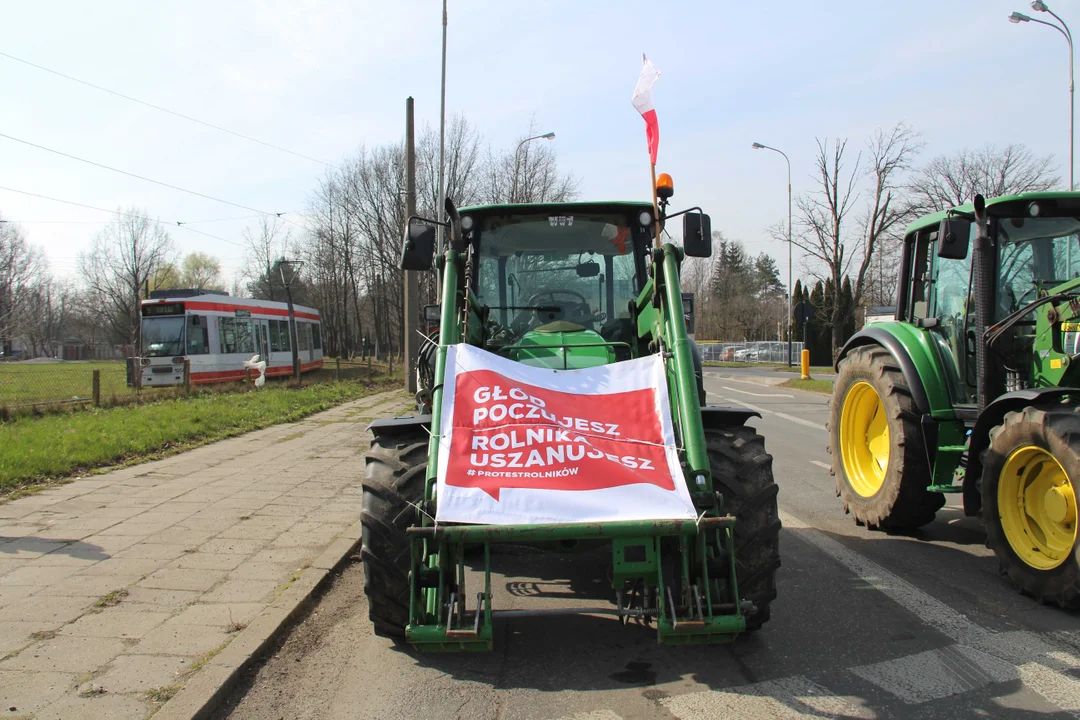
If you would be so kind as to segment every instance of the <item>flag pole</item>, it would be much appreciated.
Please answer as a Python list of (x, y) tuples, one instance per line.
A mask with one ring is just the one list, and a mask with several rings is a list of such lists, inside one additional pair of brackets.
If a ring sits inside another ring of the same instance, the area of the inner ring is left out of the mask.
[(655, 167), (655, 163), (650, 162), (651, 169), (652, 191), (652, 201), (654, 210), (655, 230), (654, 247), (659, 248), (661, 244), (660, 241), (660, 221), (658, 201), (657, 190), (657, 185)]

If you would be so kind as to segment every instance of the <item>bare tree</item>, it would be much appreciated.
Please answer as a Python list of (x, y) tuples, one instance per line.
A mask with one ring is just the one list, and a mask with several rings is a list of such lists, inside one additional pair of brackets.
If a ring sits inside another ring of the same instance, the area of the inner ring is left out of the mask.
[[(884, 280), (879, 272), (887, 260), (894, 271), (898, 261), (904, 226), (915, 215), (912, 205), (901, 184), (913, 158), (921, 151), (923, 145), (918, 139), (918, 134), (904, 123), (899, 123), (887, 132), (879, 128), (868, 142), (869, 161), (868, 176), (870, 182), (869, 199), (860, 221), (863, 229), (863, 244), (853, 292), (853, 303), (842, 309), (849, 314), (862, 304), (868, 286), (874, 284), (874, 261), (878, 261), (878, 281)], [(834, 323), (834, 352), (846, 338), (836, 339), (836, 326)]]
[(970, 202), (977, 193), (992, 197), (1032, 191), (1043, 191), (1053, 189), (1061, 183), (1056, 173), (1052, 155), (1036, 156), (1022, 144), (1010, 144), (999, 150), (991, 144), (975, 150), (965, 149), (951, 155), (939, 155), (915, 173), (906, 186), (915, 210), (919, 215), (943, 210)]
[(489, 150), (484, 163), (482, 192), (485, 201), (492, 203), (509, 203), (560, 202), (572, 199), (577, 196), (579, 183), (571, 174), (559, 172), (554, 149), (547, 141), (534, 140), (529, 142), (522, 142), (537, 135), (538, 130), (535, 124), (530, 123), (528, 130), (515, 141), (512, 147), (495, 151)]
[(41, 249), (28, 243), (20, 227), (0, 218), (0, 356), (8, 357), (11, 353), (13, 340), (18, 333), (20, 321), (25, 316), (22, 312), (28, 289), (47, 278), (47, 267)]
[(118, 213), (112, 224), (106, 226), (94, 240), (91, 251), (79, 255), (80, 273), (94, 303), (107, 324), (111, 335), (116, 342), (129, 343), (136, 349), (140, 346), (139, 308), (141, 296), (155, 270), (172, 262), (173, 246), (171, 238), (160, 223), (147, 217), (141, 210), (133, 208), (122, 214)]
[(275, 301), (285, 301), (285, 292), (280, 280), (272, 274), (272, 268), (275, 261), (287, 255), (291, 239), (291, 231), (279, 217), (263, 215), (255, 229), (245, 228), (242, 236), (247, 246), (244, 269), (242, 275), (247, 291), (253, 298)]
[(74, 310), (75, 298), (72, 286), (46, 276), (25, 290), (25, 301), (21, 314), (25, 319), (20, 324), (22, 329), (21, 334), (32, 355), (58, 357), (66, 335), (69, 331)]
[[(871, 278), (875, 254), (883, 243), (897, 243), (904, 222), (911, 217), (912, 209), (902, 190), (902, 176), (921, 147), (916, 133), (903, 122), (886, 131), (878, 130), (867, 143), (868, 162), (863, 170), (863, 154), (859, 153), (849, 168), (845, 156), (848, 140), (818, 141), (815, 181), (820, 189), (797, 199), (801, 231), (793, 237), (793, 242), (824, 267), (824, 278), (832, 281), (832, 287), (841, 288), (845, 275), (854, 274), (853, 290), (855, 301), (851, 306), (834, 301), (829, 309), (834, 354), (845, 340), (844, 331), (854, 307), (858, 305)], [(865, 182), (865, 206), (859, 218), (852, 218), (862, 194), (860, 180)]]
[[(816, 171), (814, 178), (820, 189), (797, 198), (801, 231), (793, 236), (793, 242), (824, 266), (826, 275), (838, 288), (851, 260), (851, 256), (845, 234), (848, 220), (858, 199), (857, 184), (862, 153), (856, 156), (853, 168), (847, 170), (844, 157), (848, 140), (830, 142), (827, 138), (824, 142), (818, 140), (818, 154), (815, 161)], [(839, 345), (842, 328), (842, 308), (835, 302), (831, 312), (834, 345)]]

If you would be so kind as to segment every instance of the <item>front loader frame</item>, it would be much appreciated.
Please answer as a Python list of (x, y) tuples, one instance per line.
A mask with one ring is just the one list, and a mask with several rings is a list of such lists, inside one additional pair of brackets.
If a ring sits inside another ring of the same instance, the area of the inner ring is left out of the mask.
[[(408, 641), (422, 651), (491, 650), (494, 616), (604, 613), (644, 623), (656, 622), (660, 644), (731, 642), (746, 626), (746, 614), (754, 611), (753, 605), (740, 600), (736, 577), (733, 516), (722, 514), (723, 498), (713, 490), (690, 340), (685, 327), (679, 273), (682, 251), (669, 243), (651, 250), (650, 276), (632, 308), (638, 339), (650, 338), (649, 351), (663, 354), (674, 426), (688, 488), (699, 517), (695, 520), (638, 521), (510, 526), (436, 524), (436, 479), (439, 462), (443, 392), (448, 346), (474, 339), (462, 336), (470, 317), (479, 312), (460, 284), (466, 256), (461, 243), (452, 243), (438, 263), (442, 274), (441, 323), (435, 365), (427, 473), (423, 503), (418, 507), (415, 524), (408, 529), (410, 552)], [(612, 578), (617, 607), (494, 611), (491, 587), (491, 545), (497, 543), (553, 543), (600, 539), (612, 541)], [(483, 549), (484, 585), (470, 605), (465, 586), (465, 548), (481, 545)], [(747, 414), (735, 413), (732, 421), (741, 425)]]

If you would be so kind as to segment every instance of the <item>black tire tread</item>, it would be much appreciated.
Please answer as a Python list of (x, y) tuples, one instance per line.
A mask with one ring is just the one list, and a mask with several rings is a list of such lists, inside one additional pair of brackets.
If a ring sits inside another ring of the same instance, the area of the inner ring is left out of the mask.
[(779, 532), (781, 528), (777, 502), (778, 487), (772, 474), (772, 456), (766, 452), (764, 439), (752, 428), (744, 426), (731, 426), (704, 430), (714, 489), (723, 494), (725, 511), (736, 517), (735, 532), (736, 576), (742, 598), (753, 602), (758, 611), (747, 618), (747, 630), (757, 630), (770, 618), (770, 604), (777, 597), (776, 572), (781, 564), (779, 550)]
[(1019, 411), (1007, 413), (1002, 423), (990, 431), (990, 443), (982, 455), (982, 504), (984, 525), (987, 531), (987, 544), (998, 558), (1000, 574), (1018, 591), (1040, 602), (1073, 611), (1080, 610), (1080, 541), (1074, 546), (1072, 556), (1052, 571), (1040, 571), (1027, 565), (1014, 553), (1001, 526), (997, 500), (998, 478), (1004, 462), (1018, 446), (1042, 439), (1069, 474), (1075, 488), (1080, 482), (1080, 406), (1073, 404), (1032, 405)]
[[(841, 499), (845, 512), (852, 514), (857, 522), (871, 528), (894, 530), (913, 529), (931, 522), (945, 502), (945, 495), (927, 490), (931, 471), (920, 426), (920, 416), (908, 384), (899, 366), (889, 352), (880, 346), (870, 345), (853, 349), (840, 363), (830, 406), (830, 452), (832, 456), (832, 472), (836, 479), (836, 493)], [(875, 388), (889, 418), (891, 441), (889, 464), (882, 488), (871, 498), (863, 498), (850, 487), (844, 473), (839, 445), (841, 406), (849, 386), (860, 380), (865, 380)]]
[(406, 529), (415, 523), (416, 511), (414, 504), (422, 502), (428, 457), (428, 433), (421, 428), (398, 433), (374, 437), (366, 457), (361, 519), (362, 529), (361, 559), (364, 572), (364, 587), (370, 618), (376, 635), (393, 638), (403, 638), (409, 618), (409, 590), (410, 550)]

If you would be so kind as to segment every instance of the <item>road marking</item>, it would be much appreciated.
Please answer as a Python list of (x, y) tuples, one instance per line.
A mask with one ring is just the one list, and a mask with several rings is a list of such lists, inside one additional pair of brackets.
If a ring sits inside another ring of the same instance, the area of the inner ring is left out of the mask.
[(966, 685), (977, 686), (1007, 675), (1011, 678), (1019, 677), (1024, 685), (1057, 706), (1080, 716), (1080, 681), (1071, 675), (1080, 667), (1080, 660), (1069, 650), (1076, 649), (1069, 643), (1058, 646), (1033, 633), (1021, 631), (1000, 633), (981, 627), (962, 614), (874, 562), (851, 550), (841, 543), (782, 510), (778, 513), (786, 529), (799, 531), (799, 536), (817, 547), (870, 586), (880, 591), (934, 629), (951, 638), (956, 644), (956, 651), (937, 650), (936, 660), (949, 667), (949, 677), (939, 679), (938, 684), (926, 686), (926, 672), (914, 669), (908, 658), (851, 669), (853, 673), (878, 685), (907, 702), (920, 702), (942, 696), (941, 692)]
[(724, 386), (721, 386), (727, 390), (757, 397), (776, 397), (793, 399), (793, 395), (788, 394), (770, 393), (757, 393)]
[(876, 717), (872, 709), (861, 706), (861, 699), (840, 696), (802, 676), (792, 676), (723, 690), (694, 692), (662, 699), (661, 703), (680, 720), (714, 720), (718, 718), (737, 718), (749, 720), (780, 718), (787, 720), (801, 720), (805, 718), (835, 717), (872, 719)]
[(961, 645), (953, 645), (874, 664), (851, 668), (851, 672), (910, 704), (927, 702), (985, 687), (993, 683), (1020, 680), (1020, 672), (1015, 665), (973, 648)]
[(832, 471), (832, 466), (826, 463), (820, 461), (814, 460), (810, 460), (810, 463), (819, 467), (827, 471)]
[(707, 395), (711, 395), (724, 401), (736, 405), (740, 405), (765, 415), (773, 415), (782, 419), (798, 424), (818, 430), (827, 431), (824, 425), (806, 419), (793, 416), (786, 413), (765, 409), (738, 399), (730, 398), (719, 395), (715, 393), (707, 392)]

